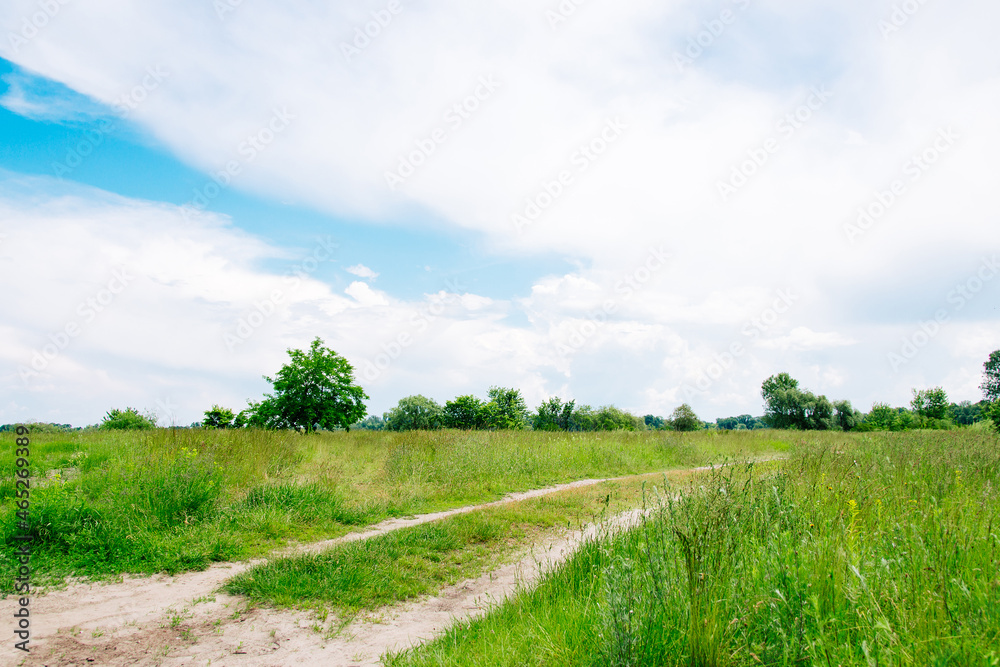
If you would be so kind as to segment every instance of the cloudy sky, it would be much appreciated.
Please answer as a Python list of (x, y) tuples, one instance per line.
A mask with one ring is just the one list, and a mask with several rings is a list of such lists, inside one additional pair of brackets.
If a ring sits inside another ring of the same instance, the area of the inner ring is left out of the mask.
[(416, 392), (442, 401), (497, 385), (520, 387), (532, 407), (551, 395), (664, 416), (685, 401), (704, 419), (762, 411), (759, 387), (768, 375), (789, 371), (804, 387), (868, 410), (874, 400), (907, 405), (911, 389), (942, 385), (953, 400), (979, 400), (982, 363), (1000, 344), (1000, 227), (998, 220), (1000, 53), (994, 46), (1000, 6), (986, 0), (666, 0), (507, 0), (500, 2), (377, 0), (349, 2), (234, 0), (5, 0), (0, 15), (0, 423), (33, 420), (89, 425), (115, 406), (155, 411), (163, 424), (196, 422), (214, 402), (238, 409), (270, 388), (264, 378), (317, 335), (354, 365), (376, 415)]

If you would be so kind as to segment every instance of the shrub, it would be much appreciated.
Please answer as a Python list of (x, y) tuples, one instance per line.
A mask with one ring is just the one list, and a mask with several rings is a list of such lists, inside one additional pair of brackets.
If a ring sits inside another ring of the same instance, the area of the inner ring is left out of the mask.
[(108, 430), (146, 430), (156, 428), (156, 417), (153, 413), (140, 414), (136, 408), (128, 407), (124, 411), (116, 409), (110, 410), (106, 415), (100, 426), (101, 429)]

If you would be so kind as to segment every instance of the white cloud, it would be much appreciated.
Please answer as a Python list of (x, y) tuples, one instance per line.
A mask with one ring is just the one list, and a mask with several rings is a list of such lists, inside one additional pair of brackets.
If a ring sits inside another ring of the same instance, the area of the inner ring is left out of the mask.
[(764, 339), (758, 342), (759, 346), (768, 349), (804, 351), (810, 351), (854, 345), (858, 342), (837, 332), (816, 332), (804, 326), (793, 328), (789, 335), (768, 339)]
[(379, 274), (368, 267), (367, 267), (362, 264), (358, 264), (344, 269), (348, 272), (359, 277), (366, 279), (373, 280), (377, 278)]

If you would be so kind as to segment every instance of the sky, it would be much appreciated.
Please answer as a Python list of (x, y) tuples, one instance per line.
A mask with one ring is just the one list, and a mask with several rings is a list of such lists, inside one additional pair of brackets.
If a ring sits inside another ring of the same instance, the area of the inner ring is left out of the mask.
[(913, 389), (942, 386), (953, 401), (981, 399), (982, 364), (1000, 344), (1000, 227), (998, 220), (1000, 52), (993, 46), (1000, 5), (986, 0), (742, 0), (696, 1), (510, 0), (499, 2), (182, 0), (6, 0), (0, 14), (0, 421), (94, 424), (112, 407), (154, 412), (162, 425), (195, 423), (214, 403), (239, 410), (271, 389), (265, 378), (317, 337), (350, 362), (376, 416), (413, 393), (443, 401), (498, 385), (520, 388), (530, 408), (553, 396), (665, 417), (685, 402), (703, 419), (764, 412), (759, 387), (768, 376), (787, 371), (805, 388), (867, 411), (875, 401), (907, 406)]

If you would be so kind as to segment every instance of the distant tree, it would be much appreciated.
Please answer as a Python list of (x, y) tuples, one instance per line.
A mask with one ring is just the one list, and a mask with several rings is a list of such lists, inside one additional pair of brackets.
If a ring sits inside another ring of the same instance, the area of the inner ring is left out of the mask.
[(850, 431), (855, 429), (863, 420), (863, 414), (853, 408), (850, 402), (846, 400), (834, 402), (833, 406), (836, 412), (834, 419), (837, 428), (844, 431)]
[(645, 415), (643, 419), (647, 429), (653, 429), (658, 430), (663, 429), (665, 425), (665, 421), (663, 417), (659, 416), (649, 415)]
[(331, 349), (325, 347), (318, 336), (312, 341), (309, 351), (287, 349), (291, 361), (280, 369), (274, 379), (265, 376), (265, 380), (273, 385), (275, 393), (266, 395), (260, 403), (250, 402), (249, 408), (240, 415), (240, 422), (252, 426), (275, 429), (298, 428), (308, 433), (320, 428), (331, 430), (339, 427), (347, 429), (367, 415), (364, 400), (368, 398), (362, 388), (354, 383), (354, 369), (350, 363)]
[(716, 428), (722, 430), (734, 430), (740, 425), (736, 418), (737, 417), (730, 417), (726, 418), (716, 418)]
[(376, 415), (370, 415), (363, 420), (358, 422), (351, 427), (364, 430), (383, 430), (385, 426), (384, 420), (380, 417)]
[(995, 350), (990, 354), (988, 359), (984, 364), (984, 378), (980, 387), (986, 400), (992, 402), (1000, 401), (1000, 350)]
[(459, 396), (451, 401), (447, 401), (444, 407), (444, 423), (447, 428), (466, 430), (480, 429), (485, 427), (487, 416), (485, 412), (486, 404), (473, 395)]
[(599, 421), (596, 411), (589, 405), (581, 405), (572, 412), (569, 430), (586, 432), (599, 430)]
[(898, 415), (897, 411), (886, 403), (880, 403), (876, 402), (872, 406), (871, 410), (864, 416), (859, 430), (868, 431), (891, 431), (898, 430)]
[(945, 419), (948, 414), (949, 401), (946, 392), (940, 387), (933, 388), (919, 391), (915, 389), (912, 390), (913, 396), (911, 403), (911, 407), (914, 412), (920, 416), (931, 419)]
[[(764, 423), (769, 427), (781, 429), (830, 430), (840, 428), (852, 421), (845, 412), (842, 416), (835, 414), (835, 405), (824, 395), (815, 395), (811, 392), (799, 389), (798, 383), (785, 372), (771, 377), (764, 381), (761, 393), (765, 403)], [(851, 417), (855, 416), (852, 409)]]
[(385, 414), (384, 419), (385, 429), (390, 430), (400, 431), (405, 430), (430, 430), (442, 428), (444, 424), (444, 410), (437, 402), (421, 395), (415, 395), (400, 399), (398, 405)]
[(644, 430), (645, 426), (643, 420), (632, 414), (613, 405), (608, 405), (598, 409), (595, 416), (598, 430), (612, 431), (615, 430), (627, 430), (631, 431), (640, 430)]
[(212, 429), (224, 429), (233, 427), (236, 415), (229, 409), (220, 407), (219, 405), (215, 405), (209, 410), (205, 411), (205, 416), (202, 422), (202, 427)]
[(765, 411), (764, 420), (768, 427), (782, 429), (796, 427), (800, 428), (804, 419), (804, 415), (798, 390), (798, 382), (785, 372), (767, 378), (762, 384), (761, 394), (765, 404)]
[(99, 428), (105, 430), (147, 430), (156, 428), (156, 417), (153, 413), (140, 414), (138, 410), (128, 406), (125, 410), (112, 409), (105, 416)]
[(987, 417), (993, 422), (994, 428), (998, 431), (1000, 431), (1000, 400), (995, 400), (987, 406), (984, 412)]
[(488, 395), (490, 399), (485, 408), (486, 422), (486, 428), (497, 430), (511, 429), (518, 430), (527, 428), (529, 412), (520, 391), (516, 389), (494, 386), (489, 389)]
[(697, 416), (689, 404), (685, 403), (675, 409), (669, 419), (672, 429), (676, 431), (690, 431), (701, 430), (703, 427), (703, 423)]
[(532, 427), (535, 430), (543, 431), (570, 430), (575, 401), (571, 400), (564, 403), (559, 397), (552, 397), (540, 405), (532, 417)]
[(948, 410), (948, 418), (955, 424), (963, 426), (968, 426), (976, 423), (984, 419), (983, 408), (989, 404), (985, 401), (975, 404), (968, 400), (964, 400), (958, 403), (950, 403)]

